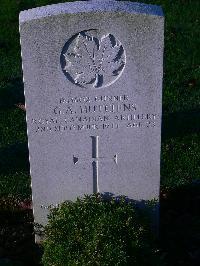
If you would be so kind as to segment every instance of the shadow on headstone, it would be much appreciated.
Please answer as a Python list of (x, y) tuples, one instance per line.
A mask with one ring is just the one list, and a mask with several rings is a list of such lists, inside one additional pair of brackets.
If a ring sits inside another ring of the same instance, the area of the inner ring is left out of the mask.
[(123, 195), (117, 196), (116, 197), (113, 193), (107, 192), (103, 192), (105, 193), (100, 193), (101, 197), (107, 201), (107, 200), (110, 201), (113, 197), (117, 203), (118, 202), (123, 198), (127, 203), (131, 203), (134, 207), (136, 207), (138, 211), (143, 213), (149, 221), (151, 224), (151, 228), (154, 233), (156, 233), (157, 237), (159, 234), (159, 213), (160, 205), (158, 201), (158, 200), (147, 201), (145, 200), (135, 200)]

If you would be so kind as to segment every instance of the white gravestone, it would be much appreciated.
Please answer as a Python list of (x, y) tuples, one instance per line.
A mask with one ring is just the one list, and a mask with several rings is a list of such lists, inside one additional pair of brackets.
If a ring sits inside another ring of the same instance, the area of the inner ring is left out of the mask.
[(35, 222), (45, 225), (48, 205), (55, 205), (65, 200), (74, 200), (79, 196), (99, 192), (125, 196), (139, 201), (159, 198), (160, 166), (162, 89), (163, 53), (163, 41), (164, 21), (162, 9), (157, 6), (129, 2), (107, 1), (89, 1), (66, 3), (37, 8), (26, 11), (20, 12), (20, 29), (28, 130), (28, 136)]

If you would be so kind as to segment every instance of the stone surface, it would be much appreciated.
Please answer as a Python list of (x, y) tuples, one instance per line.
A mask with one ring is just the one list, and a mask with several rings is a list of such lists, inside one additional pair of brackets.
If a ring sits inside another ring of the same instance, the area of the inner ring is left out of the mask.
[(55, 205), (65, 200), (74, 200), (79, 196), (96, 192), (108, 192), (117, 195), (123, 195), (139, 201), (159, 198), (161, 129), (163, 46), (164, 20), (161, 7), (128, 2), (106, 1), (89, 1), (68, 3), (48, 6), (20, 12), (20, 29), (23, 65), (27, 118), (33, 200), (35, 222), (45, 224), (48, 205)]

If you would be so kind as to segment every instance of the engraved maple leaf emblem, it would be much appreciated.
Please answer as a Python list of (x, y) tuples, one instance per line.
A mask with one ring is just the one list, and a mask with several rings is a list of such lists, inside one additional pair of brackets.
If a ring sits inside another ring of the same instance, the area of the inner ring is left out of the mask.
[(66, 52), (63, 54), (65, 63), (63, 69), (64, 72), (70, 81), (77, 85), (81, 87), (91, 87), (96, 88), (109, 86), (119, 77), (123, 70), (125, 66), (125, 53), (124, 49), (122, 45), (112, 34), (108, 34), (99, 39), (97, 37), (89, 35), (88, 32), (81, 32), (75, 37), (69, 46)]

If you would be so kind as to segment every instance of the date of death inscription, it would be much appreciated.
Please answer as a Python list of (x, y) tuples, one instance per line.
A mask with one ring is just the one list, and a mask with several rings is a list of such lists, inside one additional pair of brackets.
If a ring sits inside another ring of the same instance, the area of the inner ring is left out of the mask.
[(119, 95), (115, 96), (96, 96), (93, 98), (87, 97), (61, 98), (57, 100), (57, 104), (49, 109), (49, 116), (45, 117), (38, 116), (31, 119), (32, 130), (37, 133), (76, 131), (95, 130), (104, 130), (111, 129), (116, 130), (124, 128), (130, 129), (151, 128), (155, 128), (158, 117), (157, 113), (149, 112), (143, 113), (128, 95)]

